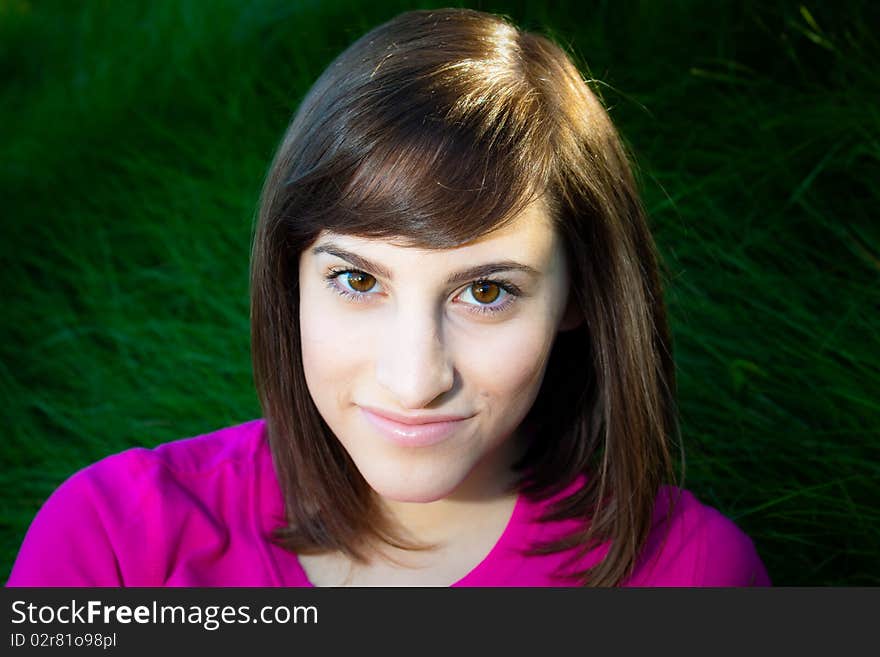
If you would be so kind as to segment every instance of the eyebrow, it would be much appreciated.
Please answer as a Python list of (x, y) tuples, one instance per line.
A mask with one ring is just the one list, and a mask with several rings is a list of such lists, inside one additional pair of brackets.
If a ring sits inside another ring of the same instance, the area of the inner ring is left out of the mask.
[[(540, 272), (532, 267), (515, 261), (507, 260), (497, 262), (482, 264), (453, 273), (446, 279), (446, 284), (450, 285), (482, 279), (500, 271), (521, 271), (533, 276), (540, 276)], [(333, 243), (326, 243), (313, 249), (311, 254), (316, 255), (323, 253), (327, 253), (347, 261), (357, 268), (376, 274), (388, 280), (393, 282), (393, 275), (388, 269), (361, 256), (346, 250)]]

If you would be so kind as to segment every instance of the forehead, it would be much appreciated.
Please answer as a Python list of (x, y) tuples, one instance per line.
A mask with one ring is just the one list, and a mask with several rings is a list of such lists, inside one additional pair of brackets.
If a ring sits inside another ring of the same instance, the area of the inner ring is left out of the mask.
[(436, 249), (417, 247), (404, 237), (397, 239), (363, 237), (339, 233), (329, 230), (322, 230), (312, 247), (331, 242), (347, 249), (370, 252), (378, 257), (407, 257), (437, 260), (447, 259), (454, 261), (500, 256), (511, 257), (515, 255), (540, 261), (550, 254), (558, 244), (558, 237), (546, 205), (539, 199), (529, 205), (520, 213), (498, 228), (475, 239), (452, 248)]

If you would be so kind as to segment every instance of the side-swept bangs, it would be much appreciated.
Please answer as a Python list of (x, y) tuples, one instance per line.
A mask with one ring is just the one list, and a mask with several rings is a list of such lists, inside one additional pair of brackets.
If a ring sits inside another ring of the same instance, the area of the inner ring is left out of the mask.
[[(304, 99), (279, 152), (289, 151), (283, 184), (284, 208), (275, 215), (296, 237), (295, 246), (322, 229), (363, 236), (406, 238), (414, 247), (449, 248), (470, 241), (504, 224), (547, 189), (553, 161), (553, 144), (548, 134), (548, 107), (522, 75), (511, 51), (517, 47), (517, 30), (502, 23), (495, 26), (473, 21), (469, 38), (461, 39), (461, 25), (444, 20), (442, 13), (435, 18), (436, 29), (429, 34), (401, 34), (402, 24), (383, 26), (362, 37), (332, 63)], [(437, 42), (450, 44), (442, 52), (435, 52)]]

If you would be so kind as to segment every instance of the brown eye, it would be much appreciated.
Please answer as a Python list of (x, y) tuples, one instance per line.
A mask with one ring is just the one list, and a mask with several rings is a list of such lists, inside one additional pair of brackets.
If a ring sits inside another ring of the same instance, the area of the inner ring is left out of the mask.
[(376, 280), (373, 276), (363, 272), (349, 272), (347, 276), (347, 281), (354, 290), (358, 292), (367, 292), (374, 287)]
[(488, 304), (493, 302), (500, 296), (500, 288), (497, 284), (489, 282), (477, 282), (472, 285), (472, 294), (475, 300), (481, 303)]

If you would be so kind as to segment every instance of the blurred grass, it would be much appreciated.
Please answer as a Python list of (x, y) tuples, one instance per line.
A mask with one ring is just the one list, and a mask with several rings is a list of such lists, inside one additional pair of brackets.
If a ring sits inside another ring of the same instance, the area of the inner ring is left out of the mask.
[[(880, 129), (877, 9), (869, 3), (665, 2), (468, 3), (505, 14), (529, 29), (545, 29), (577, 55), (633, 151), (667, 276), (668, 300), (675, 339), (689, 489), (735, 519), (754, 539), (775, 583), (791, 585), (877, 585), (880, 581), (880, 228)], [(327, 63), (363, 31), (405, 9), (445, 4), (389, 2), (360, 6), (354, 14), (349, 3), (280, 0), (147, 2), (0, 0), (0, 171), (3, 316), (0, 346), (0, 393), (7, 435), (0, 446), (0, 571), (7, 574), (28, 524), (45, 497), (73, 471), (111, 452), (206, 432), (259, 415), (249, 366), (247, 265), (253, 216), (262, 176), (295, 105)]]

